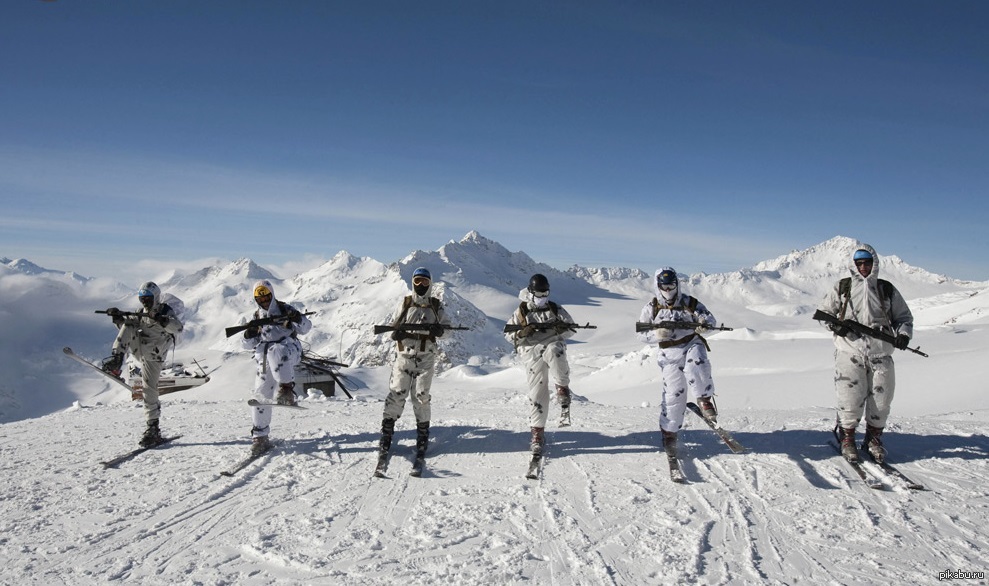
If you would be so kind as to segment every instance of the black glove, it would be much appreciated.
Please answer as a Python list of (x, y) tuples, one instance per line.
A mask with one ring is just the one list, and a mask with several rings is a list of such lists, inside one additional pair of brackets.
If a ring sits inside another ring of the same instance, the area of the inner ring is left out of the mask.
[(118, 308), (114, 307), (110, 307), (105, 312), (108, 316), (113, 317), (119, 317), (121, 312)]
[(910, 339), (907, 335), (903, 334), (899, 334), (896, 338), (894, 344), (895, 348), (902, 350), (907, 349)]
[(444, 333), (444, 329), (441, 324), (435, 323), (437, 324), (430, 324), (429, 334), (436, 338), (441, 337)]
[(393, 340), (397, 342), (401, 342), (411, 336), (407, 333), (399, 330), (394, 330), (391, 336)]
[(299, 324), (302, 320), (302, 314), (299, 312), (292, 312), (289, 317), (289, 322), (293, 323)]
[(156, 323), (162, 327), (166, 327), (169, 322), (169, 317), (164, 314), (158, 314), (151, 316)]
[(251, 339), (260, 336), (260, 328), (256, 326), (253, 326), (246, 329), (244, 333), (245, 339)]
[(837, 324), (829, 324), (829, 328), (836, 336), (841, 337), (846, 337), (850, 330), (843, 325)]

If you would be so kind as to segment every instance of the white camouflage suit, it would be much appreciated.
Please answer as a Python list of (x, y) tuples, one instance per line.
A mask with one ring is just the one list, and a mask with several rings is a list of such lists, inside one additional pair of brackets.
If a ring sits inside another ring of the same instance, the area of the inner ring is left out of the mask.
[[(404, 338), (397, 341), (396, 348), (396, 356), (389, 383), (390, 391), (386, 399), (383, 414), (384, 419), (398, 420), (401, 416), (411, 392), (411, 400), (416, 421), (420, 423), (429, 422), (431, 417), (431, 387), (438, 348), (435, 338), (427, 332), (411, 332), (403, 334), (395, 332), (393, 339)], [(437, 302), (435, 309), (429, 295), (433, 285), (431, 281), (429, 287), (422, 296), (413, 291), (407, 308), (404, 299), (394, 313), (390, 323), (394, 326), (405, 324), (434, 324), (451, 325), (441, 304)]]
[[(160, 419), (160, 407), (158, 387), (161, 371), (168, 350), (174, 343), (175, 335), (183, 330), (183, 325), (171, 307), (161, 302), (160, 290), (156, 286), (152, 288), (154, 295), (154, 301), (150, 308), (141, 308), (137, 313), (144, 317), (123, 317), (116, 337), (112, 346), (112, 353), (117, 354), (130, 352), (141, 364), (143, 402), (147, 420), (151, 421)], [(152, 317), (164, 318), (164, 325)]]
[[(515, 345), (516, 349), (524, 364), (529, 392), (530, 407), (529, 418), (530, 427), (545, 428), (548, 417), (550, 396), (549, 385), (550, 375), (557, 386), (570, 387), (570, 369), (567, 357), (566, 340), (575, 335), (575, 330), (563, 328), (561, 332), (551, 328), (543, 331), (535, 330), (528, 336), (521, 337), (519, 332), (506, 333), (505, 337)], [(551, 304), (548, 297), (535, 297), (526, 288), (520, 291), (519, 298), (528, 310), (524, 318), (520, 306), (505, 323), (509, 325), (519, 325), (560, 321), (573, 324), (574, 320), (562, 306)]]
[[(657, 361), (663, 377), (662, 401), (659, 421), (661, 430), (676, 433), (682, 426), (689, 395), (695, 399), (714, 396), (714, 387), (711, 366), (708, 357), (706, 342), (694, 329), (654, 329), (636, 334), (645, 343), (659, 345)], [(656, 271), (654, 282), (656, 297), (643, 308), (638, 321), (642, 323), (657, 323), (665, 321), (680, 321), (704, 323), (714, 327), (717, 323), (715, 318), (703, 304), (698, 301), (692, 312), (688, 306), (691, 297), (681, 292), (678, 278), (676, 291), (667, 294), (672, 301), (667, 302), (657, 284), (658, 276), (665, 271), (674, 271), (669, 266)], [(658, 310), (653, 317), (655, 302)]]
[[(839, 420), (843, 428), (855, 428), (864, 415), (868, 425), (884, 429), (889, 415), (895, 387), (895, 372), (892, 354), (894, 347), (891, 343), (851, 332), (844, 337), (834, 335), (835, 355), (835, 372), (834, 376)], [(879, 291), (878, 258), (873, 247), (861, 243), (855, 250), (867, 250), (874, 258), (873, 268), (868, 277), (862, 277), (849, 254), (850, 289), (844, 316), (840, 315), (845, 300), (839, 291), (840, 280), (823, 300), (820, 309), (840, 318), (853, 320), (896, 336), (901, 334), (910, 338), (913, 334), (913, 316), (902, 296), (893, 286), (889, 299)]]
[[(273, 297), (267, 311), (260, 306), (255, 312), (252, 319), (280, 316), (289, 313), (298, 314), (299, 322), (293, 323), (289, 322), (289, 328), (281, 321), (260, 327), (260, 336), (252, 338), (244, 338), (244, 347), (254, 350), (254, 358), (257, 367), (254, 392), (259, 401), (269, 403), (273, 401), (276, 389), (282, 384), (294, 382), (295, 370), (302, 357), (302, 347), (296, 335), (308, 333), (312, 326), (311, 321), (292, 307), (277, 300), (270, 282), (264, 280), (258, 282), (255, 287), (263, 285), (271, 291)], [(268, 436), (272, 417), (271, 407), (258, 406), (252, 408), (253, 437)]]

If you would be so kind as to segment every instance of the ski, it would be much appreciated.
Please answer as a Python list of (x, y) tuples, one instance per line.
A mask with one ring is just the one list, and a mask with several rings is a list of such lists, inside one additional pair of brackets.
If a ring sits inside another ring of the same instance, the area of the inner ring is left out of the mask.
[(871, 462), (880, 468), (885, 474), (902, 482), (907, 489), (922, 491), (928, 490), (924, 485), (914, 481), (897, 468), (885, 461), (876, 461), (870, 454), (869, 457)]
[(83, 358), (77, 354), (69, 347), (64, 347), (63, 352), (66, 356), (94, 370), (129, 391), (132, 395), (136, 392), (134, 388), (129, 385), (122, 379), (110, 373), (105, 371), (97, 365)]
[(115, 468), (120, 464), (134, 458), (138, 455), (152, 449), (154, 449), (181, 437), (181, 435), (164, 438), (158, 443), (153, 446), (145, 447), (140, 447), (111, 459), (106, 461), (100, 462), (105, 469)]
[(723, 428), (716, 422), (704, 417), (699, 407), (691, 402), (687, 402), (687, 408), (698, 416), (714, 431), (731, 450), (734, 453), (742, 453), (747, 449), (735, 439), (728, 431)]
[(305, 410), (306, 408), (298, 404), (292, 405), (277, 403), (263, 403), (255, 399), (251, 399), (247, 402), (249, 406), (258, 407), (285, 407)]
[(526, 474), (526, 479), (539, 479), (543, 455), (534, 453), (531, 457)]
[(236, 464), (232, 468), (220, 472), (220, 476), (232, 477), (237, 473), (245, 468), (271, 451), (275, 444), (271, 443), (264, 451), (257, 454), (251, 453)]
[(841, 448), (835, 441), (829, 440), (829, 444), (836, 450), (842, 460), (849, 464), (863, 482), (870, 488), (878, 490), (884, 490), (884, 487), (881, 481), (877, 478), (869, 474), (859, 461), (853, 461), (849, 460), (842, 455)]

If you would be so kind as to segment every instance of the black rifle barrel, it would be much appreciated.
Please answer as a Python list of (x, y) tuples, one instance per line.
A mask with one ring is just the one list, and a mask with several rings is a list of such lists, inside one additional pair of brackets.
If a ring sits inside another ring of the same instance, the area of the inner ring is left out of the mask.
[[(821, 321), (839, 326), (844, 327), (853, 332), (891, 343), (895, 345), (896, 340), (896, 336), (887, 333), (875, 328), (870, 327), (853, 320), (847, 319), (841, 319), (831, 314), (820, 310), (816, 310), (812, 317), (814, 320)], [(904, 349), (925, 357), (929, 357), (929, 355), (923, 352), (918, 348), (905, 347)]]

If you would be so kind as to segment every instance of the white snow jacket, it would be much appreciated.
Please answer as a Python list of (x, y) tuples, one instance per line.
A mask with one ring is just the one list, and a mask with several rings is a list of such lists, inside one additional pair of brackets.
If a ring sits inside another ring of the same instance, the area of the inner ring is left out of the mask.
[(259, 336), (252, 338), (243, 338), (243, 344), (245, 348), (254, 349), (263, 344), (278, 343), (296, 339), (298, 335), (307, 333), (311, 330), (312, 324), (308, 317), (286, 303), (278, 301), (269, 283), (268, 288), (272, 291), (272, 299), (267, 311), (260, 307), (255, 311), (251, 319), (255, 319), (282, 316), (288, 317), (293, 314), (299, 314), (300, 320), (296, 323), (290, 323), (287, 328), (283, 320), (261, 327)]
[[(122, 322), (117, 328), (121, 328), (125, 325), (136, 330), (134, 338), (125, 337), (131, 341), (126, 344), (137, 344), (140, 348), (129, 348), (136, 357), (152, 357), (158, 360), (162, 360), (167, 352), (169, 346), (174, 345), (176, 335), (183, 330), (183, 325), (172, 307), (166, 303), (162, 303), (160, 293), (156, 293), (151, 308), (147, 309), (142, 306), (136, 313), (140, 315), (152, 316), (152, 320), (141, 317), (124, 317)], [(123, 341), (119, 332), (113, 346), (113, 351), (124, 350), (120, 346)], [(155, 318), (165, 317), (166, 321), (163, 326)]]
[[(537, 302), (535, 297), (526, 289), (522, 289), (519, 294), (519, 298), (522, 302), (506, 323), (508, 325), (522, 325), (538, 323), (549, 323), (560, 321), (570, 324), (575, 323), (570, 314), (561, 306), (545, 298), (546, 302)], [(553, 328), (543, 330), (534, 329), (529, 336), (520, 336), (521, 332), (511, 332), (505, 334), (506, 339), (517, 347), (524, 347), (566, 340), (575, 335), (575, 330), (563, 328), (560, 332)]]
[[(433, 287), (431, 282), (429, 288), (424, 295), (418, 295), (413, 291), (411, 295), (405, 297), (392, 315), (391, 324), (395, 326), (406, 324), (434, 324), (451, 325), (440, 300), (429, 295)], [(404, 332), (394, 331), (391, 338), (397, 341), (397, 348), (399, 352), (434, 352), (436, 348), (436, 338), (428, 332)]]
[[(665, 269), (661, 269), (656, 272), (653, 282), (655, 297), (643, 307), (638, 321), (642, 323), (659, 323), (665, 321), (698, 322), (706, 324), (713, 327), (717, 325), (717, 321), (711, 312), (703, 304), (692, 297), (681, 292), (678, 283), (677, 294), (672, 303), (667, 303), (664, 299), (657, 283), (658, 276)], [(642, 341), (649, 344), (659, 344), (664, 347), (671, 345), (680, 345), (695, 341), (703, 344), (703, 338), (697, 336), (693, 328), (674, 328), (672, 329), (656, 329), (637, 333), (637, 337)]]
[[(882, 289), (879, 282), (879, 258), (874, 249), (866, 244), (859, 244), (854, 250), (865, 250), (872, 254), (874, 261), (872, 270), (868, 277), (862, 277), (854, 263), (851, 255), (849, 255), (850, 288), (848, 296), (841, 294), (840, 280), (823, 300), (820, 309), (833, 315), (856, 321), (867, 326), (879, 329), (894, 336), (902, 334), (912, 338), (913, 332), (913, 316), (903, 297), (895, 287), (889, 284), (889, 296)], [(851, 332), (843, 337), (834, 335), (834, 346), (840, 351), (853, 353), (872, 358), (892, 355), (894, 349), (893, 345), (888, 342)], [(843, 305), (845, 307), (843, 317), (841, 314)]]

